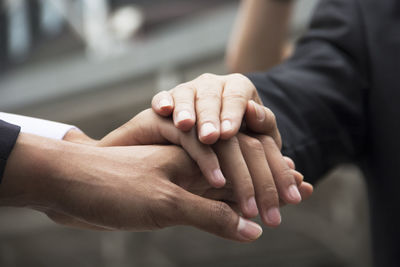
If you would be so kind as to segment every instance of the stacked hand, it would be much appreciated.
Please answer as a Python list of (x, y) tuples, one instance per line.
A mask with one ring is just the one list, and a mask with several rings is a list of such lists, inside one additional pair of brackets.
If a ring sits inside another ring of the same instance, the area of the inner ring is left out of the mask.
[[(196, 124), (198, 139), (205, 144), (214, 144), (219, 138), (226, 141), (220, 141), (214, 146), (217, 151), (221, 143), (229, 142), (239, 143), (240, 151), (236, 154), (228, 152), (226, 156), (219, 157), (222, 161), (227, 160), (232, 164), (238, 162), (231, 169), (225, 169), (224, 173), (232, 172), (231, 179), (235, 186), (234, 190), (241, 204), (244, 215), (251, 216), (246, 212), (245, 201), (252, 197), (252, 187), (256, 198), (263, 222), (271, 227), (279, 224), (278, 197), (282, 203), (298, 204), (301, 200), (301, 195), (306, 198), (312, 194), (313, 188), (309, 183), (302, 183), (296, 182), (296, 178), (302, 175), (294, 171), (294, 164), (290, 159), (283, 157), (280, 151), (282, 144), (275, 117), (271, 110), (263, 106), (255, 88), (249, 79), (240, 74), (233, 74), (222, 76), (210, 74), (203, 74), (192, 81), (179, 85), (168, 92), (161, 92), (154, 97), (152, 103), (153, 110), (161, 116), (168, 116), (172, 114), (175, 126), (183, 131), (193, 131)], [(238, 133), (244, 121), (247, 126), (243, 133)], [(239, 164), (243, 157), (246, 164)]]
[[(313, 190), (311, 185), (302, 181), (302, 175), (294, 170), (294, 162), (280, 153), (281, 141), (274, 114), (267, 108), (262, 106), (254, 86), (244, 76), (238, 75), (219, 76), (209, 74), (203, 75), (191, 82), (180, 85), (169, 92), (162, 92), (154, 97), (152, 104), (154, 111), (166, 118), (159, 117), (151, 110), (144, 111), (125, 124), (102, 139), (97, 145), (102, 146), (124, 146), (162, 144), (175, 144), (183, 147), (200, 168), (208, 184), (202, 179), (184, 179), (174, 182), (181, 187), (193, 193), (228, 203), (232, 209), (240, 213), (246, 218), (255, 217), (259, 211), (263, 222), (269, 226), (278, 226), (281, 221), (279, 207), (285, 204), (297, 204), (311, 195)], [(238, 131), (245, 117), (246, 129)], [(174, 126), (169, 117), (173, 113)], [(210, 132), (207, 128), (214, 129)]]
[[(71, 131), (65, 138), (68, 142), (58, 142), (22, 133), (9, 159), (0, 190), (0, 205), (28, 206), (44, 212), (56, 222), (77, 227), (104, 230), (150, 230), (175, 225), (190, 225), (225, 238), (245, 242), (257, 239), (262, 233), (261, 227), (248, 219), (260, 214), (263, 222), (270, 226), (278, 226), (281, 221), (279, 206), (286, 204), (296, 204), (312, 195), (312, 185), (302, 181), (302, 175), (294, 170), (294, 163), (280, 153), (281, 141), (273, 113), (261, 105), (256, 90), (247, 79), (240, 75), (218, 76), (208, 74), (188, 83), (179, 86), (168, 92), (162, 92), (153, 99), (153, 110), (146, 110), (99, 141), (90, 139), (81, 132)], [(244, 118), (246, 128), (239, 132)], [(173, 121), (167, 117), (173, 113)]]

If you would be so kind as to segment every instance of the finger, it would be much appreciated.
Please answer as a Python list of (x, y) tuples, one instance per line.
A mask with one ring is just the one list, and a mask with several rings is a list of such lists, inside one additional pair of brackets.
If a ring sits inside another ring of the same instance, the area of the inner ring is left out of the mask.
[(238, 138), (234, 137), (228, 140), (221, 140), (213, 147), (220, 161), (221, 168), (226, 177), (231, 180), (234, 193), (237, 200), (245, 217), (253, 217), (257, 216), (258, 212), (253, 185), (250, 174), (240, 148)]
[(159, 115), (164, 116), (170, 116), (174, 108), (174, 102), (172, 97), (169, 92), (165, 91), (162, 91), (155, 95), (152, 100), (152, 109)]
[(193, 130), (188, 133), (181, 133), (180, 142), (183, 148), (187, 151), (190, 156), (198, 165), (203, 174), (209, 182), (211, 186), (219, 188), (225, 185), (226, 180), (221, 170), (217, 156), (211, 147), (207, 145), (201, 144), (197, 138), (195, 129), (191, 129)]
[(215, 188), (210, 188), (204, 192), (201, 196), (209, 199), (227, 202), (228, 201), (231, 203), (236, 203), (236, 200), (232, 189), (226, 188), (226, 185), (225, 187), (217, 189)]
[[(301, 196), (301, 199), (304, 200), (310, 197), (313, 191), (313, 189), (312, 185), (308, 183), (303, 181), (304, 180), (304, 176), (299, 172), (295, 170), (292, 169), (291, 171), (293, 175), (295, 178), (296, 183)], [(280, 206), (283, 206), (287, 204), (289, 204), (280, 198)], [(311, 189), (310, 191), (310, 187), (311, 185)]]
[(300, 193), (301, 194), (303, 199), (307, 199), (312, 195), (313, 191), (313, 187), (310, 183), (304, 182), (300, 185), (299, 189)]
[(281, 216), (279, 210), (279, 197), (271, 171), (265, 155), (264, 148), (260, 141), (254, 138), (242, 134), (238, 134), (238, 138), (240, 143), (240, 147), (251, 175), (258, 207), (259, 208), (262, 220), (267, 226), (276, 227), (281, 223)]
[(198, 165), (203, 174), (206, 178), (210, 185), (214, 187), (219, 188), (225, 185), (226, 180), (221, 170), (217, 156), (211, 147), (207, 145), (202, 144), (197, 138), (196, 129), (193, 128), (190, 132), (182, 132), (177, 129), (171, 124), (169, 120), (163, 119), (158, 118), (157, 131), (165, 140), (169, 142), (177, 145), (181, 145), (190, 156)]
[(196, 92), (196, 113), (197, 117), (198, 133), (200, 141), (205, 144), (211, 144), (215, 143), (218, 139), (220, 135), (220, 121), (221, 101), (221, 97), (223, 86), (222, 80), (216, 78), (216, 75), (208, 74), (204, 74), (195, 80)]
[(302, 183), (304, 179), (304, 176), (299, 172), (295, 170), (291, 169), (292, 175), (294, 176), (297, 186), (300, 186)]
[(101, 147), (108, 146), (125, 146), (134, 145), (157, 144), (163, 144), (167, 141), (164, 137), (160, 135), (157, 127), (159, 126), (155, 122), (159, 121), (168, 120), (159, 116), (151, 109), (148, 109), (143, 111), (132, 119), (126, 123), (105, 136), (96, 144)]
[(268, 162), (275, 181), (276, 186), (278, 190), (280, 198), (287, 203), (294, 204), (298, 204), (301, 200), (301, 196), (297, 187), (297, 183), (292, 171), (286, 161), (283, 157), (281, 153), (274, 140), (270, 136), (258, 135), (256, 137), (260, 140), (263, 145), (265, 153)]
[(277, 125), (275, 116), (273, 112), (269, 109), (250, 100), (247, 104), (246, 112), (245, 117), (246, 121), (246, 125), (248, 129), (258, 134), (271, 136), (274, 140), (279, 148), (281, 150), (282, 143), (280, 134)]
[(283, 156), (284, 160), (286, 161), (288, 165), (291, 169), (295, 169), (295, 164), (293, 160), (289, 157), (285, 156)]
[(171, 90), (171, 94), (174, 100), (175, 106), (173, 114), (173, 118), (175, 126), (179, 129), (183, 131), (187, 131), (191, 129), (195, 125), (196, 119), (194, 103), (195, 97), (195, 90), (192, 83), (185, 83), (178, 86)]
[(226, 203), (207, 199), (192, 194), (185, 191), (181, 193), (182, 199), (178, 208), (179, 215), (175, 216), (180, 223), (193, 226), (221, 237), (232, 240), (243, 242), (250, 242), (259, 238), (262, 233), (262, 228), (257, 224), (249, 220), (243, 218), (233, 211), (231, 207)]
[(230, 79), (228, 79), (224, 86), (224, 89), (222, 95), (222, 106), (220, 119), (221, 121), (221, 139), (228, 139), (235, 135), (238, 132), (245, 113), (248, 101), (253, 98), (253, 95), (256, 90), (254, 86), (248, 79), (241, 75), (236, 75), (232, 74)]
[(295, 170), (295, 166), (294, 161), (290, 158), (286, 156), (283, 156), (284, 159), (288, 165), (291, 170), (292, 173), (296, 181), (297, 186), (300, 186), (304, 179), (304, 177), (299, 171)]
[[(225, 178), (222, 172), (216, 155), (212, 148), (201, 143), (197, 138), (196, 129), (193, 129), (189, 132), (183, 132), (173, 126), (170, 119), (160, 117), (150, 109), (144, 111), (127, 123), (112, 132), (98, 142), (98, 146), (113, 146), (136, 145), (143, 145), (164, 144), (171, 143), (182, 146), (197, 164), (206, 178), (210, 185), (218, 188), (224, 186), (225, 182)], [(144, 121), (142, 118), (146, 118)]]

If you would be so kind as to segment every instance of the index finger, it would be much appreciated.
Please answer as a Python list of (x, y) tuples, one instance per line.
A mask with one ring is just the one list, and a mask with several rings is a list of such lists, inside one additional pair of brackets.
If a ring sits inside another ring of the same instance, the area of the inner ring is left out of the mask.
[(235, 135), (239, 131), (247, 106), (247, 102), (251, 99), (257, 99), (256, 94), (256, 90), (253, 84), (245, 77), (242, 75), (231, 74), (226, 81), (223, 92), (222, 96), (221, 121), (221, 139), (228, 139)]
[(191, 225), (200, 229), (224, 238), (241, 242), (250, 242), (259, 238), (262, 233), (262, 228), (257, 224), (251, 221), (241, 217), (227, 204), (223, 202), (206, 199), (182, 190), (181, 201), (179, 201), (177, 209), (178, 213), (175, 217), (177, 224)]

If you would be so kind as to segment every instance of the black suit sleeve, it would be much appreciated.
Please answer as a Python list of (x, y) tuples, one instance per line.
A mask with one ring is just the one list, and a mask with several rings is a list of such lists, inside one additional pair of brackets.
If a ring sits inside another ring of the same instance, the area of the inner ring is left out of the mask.
[(20, 127), (15, 125), (10, 124), (0, 120), (0, 183), (1, 183), (4, 171), (7, 161), (8, 158), (15, 144), (18, 137), (20, 131)]
[(320, 3), (312, 20), (309, 31), (299, 42), (294, 56), (286, 62), (267, 73), (257, 73), (249, 75), (250, 80), (254, 83), (265, 105), (275, 113), (277, 121), (283, 140), (283, 153), (291, 157), (295, 160), (297, 168), (312, 182), (323, 174), (336, 164), (353, 158), (361, 153), (365, 139), (365, 100), (369, 85), (368, 74), (367, 50), (365, 46), (362, 18), (357, 0), (327, 0)]

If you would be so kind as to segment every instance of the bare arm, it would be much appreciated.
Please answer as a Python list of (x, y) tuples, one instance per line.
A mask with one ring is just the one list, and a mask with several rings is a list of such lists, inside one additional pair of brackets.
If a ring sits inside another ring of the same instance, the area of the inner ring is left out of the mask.
[(284, 55), (287, 33), (288, 35), (289, 21), (293, 4), (291, 0), (242, 0), (238, 15), (229, 45), (227, 49), (226, 61), (229, 71), (243, 73), (254, 71), (266, 70), (279, 63)]

